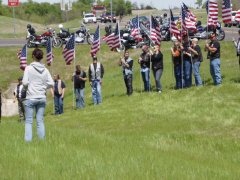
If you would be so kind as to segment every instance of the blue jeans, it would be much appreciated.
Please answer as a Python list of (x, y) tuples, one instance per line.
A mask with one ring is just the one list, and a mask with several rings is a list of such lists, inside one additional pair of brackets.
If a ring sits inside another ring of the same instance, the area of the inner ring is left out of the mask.
[(182, 69), (181, 64), (177, 64), (179, 65), (175, 65), (174, 68), (174, 73), (176, 81), (176, 89), (179, 89), (183, 88), (183, 84), (182, 86), (183, 82), (182, 75)]
[(222, 80), (220, 68), (220, 59), (218, 58), (216, 59), (214, 59), (210, 61), (210, 71), (213, 81), (215, 85), (218, 85), (222, 83)]
[(148, 91), (146, 92), (150, 91), (150, 69), (148, 68), (143, 68), (145, 69), (141, 69), (142, 81), (143, 79), (144, 85), (144, 91)]
[(62, 114), (63, 112), (63, 98), (60, 96), (56, 96), (55, 94), (54, 98), (55, 112), (56, 116), (58, 114)]
[(192, 66), (191, 61), (187, 60), (184, 60), (184, 79), (185, 87), (187, 88), (192, 86)]
[(195, 62), (193, 65), (193, 69), (195, 80), (196, 87), (197, 86), (201, 86), (202, 84), (202, 80), (200, 74), (200, 66), (201, 62), (199, 61)]
[(101, 87), (101, 83), (100, 80), (93, 80), (92, 83), (92, 96), (94, 105), (102, 103)]
[(43, 99), (27, 99), (25, 102), (25, 113), (26, 117), (25, 126), (25, 141), (29, 142), (30, 141), (32, 140), (32, 126), (34, 113), (34, 109), (36, 109), (36, 115), (37, 129), (37, 133), (39, 138), (42, 139), (45, 137), (44, 117), (44, 113), (46, 104), (46, 100), (45, 98)]
[(76, 88), (78, 89), (75, 89), (76, 104), (76, 108), (78, 109), (79, 108), (84, 108), (85, 107), (84, 94), (84, 89)]
[(156, 90), (158, 91), (162, 91), (162, 87), (161, 82), (160, 80), (163, 72), (163, 69), (156, 69), (158, 70), (153, 70), (154, 80), (155, 78)]

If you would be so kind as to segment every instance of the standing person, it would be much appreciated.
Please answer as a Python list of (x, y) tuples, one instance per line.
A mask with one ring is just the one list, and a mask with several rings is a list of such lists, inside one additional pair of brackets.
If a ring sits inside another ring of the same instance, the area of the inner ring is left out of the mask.
[(237, 55), (239, 58), (239, 68), (240, 66), (240, 28), (238, 31), (239, 37), (237, 41), (236, 42), (234, 38), (233, 41), (236, 48)]
[(196, 38), (192, 39), (192, 44), (190, 48), (189, 46), (189, 49), (191, 53), (192, 57), (193, 69), (195, 80), (196, 87), (197, 86), (202, 86), (202, 80), (200, 74), (200, 65), (203, 59), (201, 49), (199, 45), (198, 44), (198, 40), (199, 39)]
[(176, 89), (181, 89), (183, 87), (182, 72), (182, 66), (181, 55), (181, 51), (180, 44), (178, 40), (177, 39), (174, 43), (173, 47), (171, 49), (172, 57), (174, 68), (174, 73), (176, 81)]
[(220, 85), (222, 82), (222, 80), (220, 68), (220, 44), (217, 40), (216, 38), (216, 34), (215, 32), (210, 35), (210, 43), (206, 43), (205, 48), (206, 51), (208, 51), (208, 58), (210, 58), (210, 72), (215, 86), (216, 85)]
[(64, 110), (63, 109), (63, 102), (64, 98), (65, 90), (66, 87), (64, 82), (61, 79), (59, 74), (55, 75), (54, 76), (54, 84), (53, 88), (51, 88), (52, 95), (54, 98), (55, 114), (56, 115), (58, 115), (63, 114)]
[(163, 55), (160, 50), (160, 46), (156, 46), (158, 45), (154, 46), (154, 51), (152, 55), (151, 54), (152, 69), (155, 81), (156, 87), (157, 92), (160, 93), (162, 92), (162, 88), (161, 81), (160, 81), (163, 71)]
[(76, 107), (77, 109), (82, 108), (86, 107), (85, 106), (84, 95), (85, 83), (87, 79), (86, 74), (81, 68), (80, 65), (76, 65), (76, 69), (75, 74), (74, 74), (72, 79), (74, 83), (74, 91), (76, 99)]
[(149, 92), (150, 90), (150, 58), (149, 47), (146, 45), (145, 44), (142, 48), (142, 52), (139, 58), (138, 63), (140, 64), (141, 70), (142, 79), (144, 83), (144, 90), (145, 92)]
[(182, 49), (183, 57), (183, 65), (184, 81), (184, 87), (187, 88), (191, 87), (192, 85), (192, 67), (191, 52), (189, 50), (190, 44), (189, 39), (187, 35), (183, 36), (183, 43), (181, 49)]
[(93, 63), (90, 64), (88, 74), (89, 72), (89, 81), (92, 88), (92, 96), (94, 105), (96, 105), (102, 103), (102, 99), (101, 90), (102, 80), (104, 73), (104, 69), (102, 64), (101, 63), (97, 61), (97, 57), (95, 56), (93, 56)]
[(129, 52), (127, 51), (125, 51), (124, 56), (123, 58), (120, 58), (119, 65), (122, 66), (124, 79), (125, 84), (127, 91), (127, 95), (130, 96), (132, 94), (133, 90), (132, 85), (133, 69), (133, 60), (130, 56), (129, 58)]
[[(23, 122), (25, 119), (24, 101), (26, 97), (26, 92), (24, 88), (23, 89), (22, 79), (24, 78), (20, 77), (18, 79), (18, 84), (14, 91), (14, 98), (17, 99), (18, 103), (19, 118), (19, 122)], [(15, 100), (14, 101), (15, 103)]]
[(47, 88), (52, 88), (54, 84), (54, 82), (49, 72), (41, 62), (43, 58), (43, 51), (37, 48), (32, 52), (32, 57), (34, 61), (31, 64), (26, 67), (23, 78), (23, 85), (27, 90), (27, 92), (25, 104), (25, 113), (26, 117), (25, 126), (25, 141), (30, 142), (32, 139), (32, 127), (34, 111), (36, 108), (36, 110), (37, 131), (39, 139), (43, 139), (45, 136), (44, 118), (44, 114), (46, 103), (46, 92)]

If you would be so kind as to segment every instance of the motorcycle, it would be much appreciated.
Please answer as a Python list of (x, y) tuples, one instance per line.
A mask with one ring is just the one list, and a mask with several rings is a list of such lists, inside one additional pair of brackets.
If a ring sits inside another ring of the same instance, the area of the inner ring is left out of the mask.
[(52, 46), (56, 48), (58, 48), (62, 46), (62, 41), (61, 39), (56, 37), (56, 35), (55, 30), (54, 30), (50, 28), (47, 31), (40, 35), (35, 36), (33, 35), (28, 34), (27, 39), (27, 46), (28, 48), (42, 46), (46, 46), (47, 44), (48, 39), (51, 38), (52, 40)]
[(56, 35), (62, 40), (63, 44), (67, 44), (66, 43), (70, 38), (71, 35), (75, 35), (75, 43), (80, 44), (84, 43), (86, 40), (88, 44), (92, 44), (94, 36), (94, 34), (92, 33), (90, 33), (89, 29), (87, 29), (83, 24), (80, 29), (74, 33), (71, 33), (67, 30), (62, 29), (59, 31), (61, 32)]
[(160, 30), (161, 34), (161, 40), (164, 41), (170, 41), (171, 36), (170, 35), (170, 29), (169, 31), (170, 27), (169, 23), (166, 23), (162, 25), (161, 26)]
[(218, 22), (217, 26), (215, 27), (210, 25), (207, 27), (205, 27), (201, 26), (201, 22), (199, 20), (196, 25), (197, 28), (196, 31), (189, 31), (189, 37), (191, 38), (204, 39), (208, 39), (211, 33), (216, 32), (217, 36), (216, 37), (218, 41), (220, 41), (224, 40), (225, 36), (225, 33), (221, 26), (222, 25)]

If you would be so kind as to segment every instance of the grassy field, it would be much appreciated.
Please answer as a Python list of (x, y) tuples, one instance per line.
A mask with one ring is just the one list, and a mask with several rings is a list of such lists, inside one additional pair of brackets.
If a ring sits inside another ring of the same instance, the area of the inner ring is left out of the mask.
[[(130, 54), (134, 60), (134, 78), (133, 82), (134, 92), (130, 98), (125, 95), (125, 89), (122, 77), (121, 68), (116, 64), (120, 55), (110, 51), (104, 45), (99, 53), (99, 60), (103, 63), (106, 72), (103, 81), (103, 103), (99, 106), (92, 106), (90, 85), (87, 83), (85, 92), (86, 96), (86, 109), (77, 111), (72, 109), (72, 85), (70, 78), (73, 71), (73, 66), (66, 66), (61, 55), (61, 49), (54, 49), (55, 60), (50, 70), (53, 74), (59, 73), (67, 85), (64, 107), (65, 113), (60, 116), (52, 116), (53, 108), (52, 98), (48, 97), (45, 120), (46, 132), (46, 138), (43, 142), (38, 140), (36, 134), (36, 125), (34, 124), (33, 133), (33, 142), (26, 144), (24, 140), (24, 125), (17, 122), (18, 117), (3, 118), (0, 127), (0, 169), (1, 179), (240, 179), (240, 137), (239, 133), (240, 125), (239, 117), (240, 113), (240, 73), (232, 42), (221, 42), (222, 50), (221, 67), (223, 78), (223, 86), (214, 88), (209, 72), (209, 61), (205, 59), (201, 66), (201, 73), (206, 85), (200, 89), (195, 87), (177, 91), (173, 89), (174, 81), (172, 74), (172, 67), (169, 49), (171, 43), (163, 42), (162, 49), (164, 56), (164, 71), (162, 79), (163, 91), (161, 95), (154, 92), (148, 93), (141, 93), (141, 82), (137, 60), (140, 50), (131, 50)], [(16, 57), (17, 48), (0, 48), (0, 60), (1, 64), (0, 71), (0, 85), (5, 90), (11, 82), (15, 81), (22, 72), (19, 68), (19, 63)], [(77, 46), (76, 64), (81, 64), (86, 71), (90, 62), (88, 45)], [(29, 49), (28, 61), (30, 62), (30, 56), (32, 49)]]

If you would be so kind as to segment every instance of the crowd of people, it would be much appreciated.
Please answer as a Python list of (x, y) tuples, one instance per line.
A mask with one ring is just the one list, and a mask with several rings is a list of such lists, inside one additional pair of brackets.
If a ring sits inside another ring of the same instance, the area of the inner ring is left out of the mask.
[[(46, 105), (46, 92), (50, 87), (52, 96), (54, 99), (54, 111), (55, 115), (59, 115), (63, 113), (63, 103), (66, 85), (59, 75), (57, 74), (52, 77), (47, 69), (42, 63), (43, 55), (43, 51), (37, 48), (32, 53), (33, 62), (27, 66), (24, 72), (24, 76), (18, 79), (18, 84), (14, 92), (14, 95), (18, 102), (19, 116), (19, 121), (21, 122), (25, 120), (25, 141), (30, 142), (32, 139), (32, 127), (34, 110), (36, 110), (37, 131), (40, 139), (45, 138), (44, 117), (44, 113)], [(203, 81), (200, 72), (200, 67), (203, 57), (201, 49), (196, 38), (190, 40), (188, 36), (184, 36), (181, 44), (177, 39), (173, 40), (173, 45), (171, 49), (173, 67), (176, 83), (175, 88), (177, 89), (188, 88), (192, 86), (192, 70), (193, 72), (196, 86), (203, 86)], [(80, 109), (85, 107), (85, 102), (84, 91), (86, 82), (88, 79), (92, 89), (93, 104), (97, 105), (102, 103), (102, 96), (101, 91), (102, 81), (104, 74), (104, 66), (99, 62), (97, 56), (92, 56), (92, 62), (89, 66), (88, 73), (88, 78), (86, 72), (82, 69), (80, 65), (76, 65), (72, 78), (74, 89), (76, 109)], [(151, 90), (150, 77), (150, 73), (152, 69), (156, 90), (158, 93), (162, 93), (162, 88), (161, 79), (163, 72), (164, 62), (164, 58), (161, 50), (161, 46), (154, 46), (152, 51), (146, 44), (142, 48), (142, 52), (139, 56), (138, 61), (139, 65), (145, 92), (149, 92)], [(215, 86), (221, 85), (222, 81), (220, 66), (220, 44), (216, 38), (216, 34), (212, 33), (210, 36), (210, 41), (206, 42), (204, 50), (206, 51), (207, 57), (210, 61), (210, 72)], [(132, 84), (133, 80), (133, 59), (131, 58), (128, 50), (127, 49), (119, 60), (118, 64), (122, 69), (124, 82), (126, 87), (126, 93), (129, 97), (133, 92), (133, 88)], [(233, 41), (237, 51), (237, 56), (239, 56), (239, 65), (240, 63), (240, 29), (239, 32), (239, 39)]]

